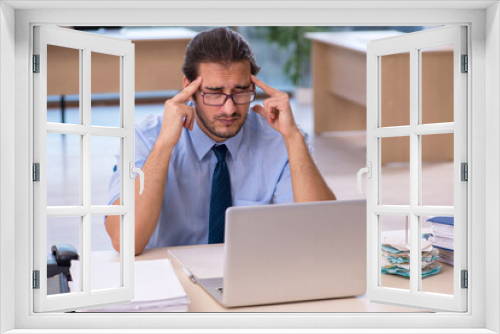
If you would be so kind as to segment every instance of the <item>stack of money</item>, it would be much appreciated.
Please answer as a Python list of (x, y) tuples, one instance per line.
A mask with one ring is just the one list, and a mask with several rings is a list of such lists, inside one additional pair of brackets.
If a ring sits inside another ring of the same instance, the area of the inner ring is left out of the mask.
[[(410, 244), (402, 243), (399, 239), (386, 238), (382, 244), (381, 255), (381, 270), (383, 274), (394, 274), (409, 277), (410, 275)], [(423, 239), (422, 242), (422, 277), (434, 275), (440, 272), (442, 265), (437, 261), (439, 257), (437, 249), (433, 248), (432, 241)]]

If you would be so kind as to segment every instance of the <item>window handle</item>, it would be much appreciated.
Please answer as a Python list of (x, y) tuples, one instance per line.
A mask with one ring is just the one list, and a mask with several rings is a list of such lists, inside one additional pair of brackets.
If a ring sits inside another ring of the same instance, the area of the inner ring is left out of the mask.
[(134, 162), (130, 162), (129, 165), (129, 170), (130, 172), (129, 177), (132, 179), (136, 178), (135, 177), (135, 173), (137, 173), (139, 174), (140, 182), (140, 190), (139, 194), (142, 195), (144, 188), (144, 181), (145, 175), (143, 171), (141, 169), (134, 166)]
[(367, 173), (367, 178), (370, 179), (371, 179), (372, 174), (371, 171), (371, 162), (368, 162), (367, 165), (369, 166), (360, 169), (357, 173), (357, 188), (359, 193), (362, 194), (361, 185), (361, 178), (362, 174)]

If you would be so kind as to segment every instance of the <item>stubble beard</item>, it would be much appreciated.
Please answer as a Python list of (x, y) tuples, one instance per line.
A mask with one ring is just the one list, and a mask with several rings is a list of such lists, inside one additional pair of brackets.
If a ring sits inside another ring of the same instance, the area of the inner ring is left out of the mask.
[[(239, 132), (245, 123), (247, 114), (243, 116), (238, 111), (231, 116), (240, 119), (243, 117), (243, 120), (239, 126), (235, 131), (231, 132), (221, 132), (216, 130), (215, 126), (213, 126), (202, 109), (196, 101), (194, 103), (195, 107), (195, 111), (198, 119), (204, 127), (208, 131), (213, 135), (219, 138), (226, 139), (236, 136)], [(219, 117), (223, 115), (223, 114), (215, 116), (214, 121)]]

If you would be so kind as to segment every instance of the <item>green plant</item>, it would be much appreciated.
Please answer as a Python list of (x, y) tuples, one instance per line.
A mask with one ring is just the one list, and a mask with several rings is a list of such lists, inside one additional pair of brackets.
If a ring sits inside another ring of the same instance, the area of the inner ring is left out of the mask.
[(305, 33), (310, 32), (329, 31), (328, 27), (291, 26), (273, 26), (269, 27), (259, 27), (259, 30), (265, 34), (265, 38), (267, 42), (277, 45), (278, 48), (289, 52), (283, 68), (283, 73), (289, 78), (293, 85), (298, 86), (304, 86), (306, 69), (309, 68), (311, 51), (311, 41), (305, 37)]

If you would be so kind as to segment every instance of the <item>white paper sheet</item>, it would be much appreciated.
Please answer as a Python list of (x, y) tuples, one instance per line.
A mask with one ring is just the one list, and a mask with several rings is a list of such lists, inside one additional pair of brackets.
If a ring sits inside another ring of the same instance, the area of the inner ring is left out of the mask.
[[(171, 263), (167, 258), (162, 260), (144, 261), (136, 261), (134, 265), (134, 293), (135, 297), (130, 304), (110, 306), (90, 311), (110, 312), (143, 311), (167, 308), (186, 311), (189, 301), (186, 294), (175, 273)], [(115, 288), (119, 286), (119, 280), (120, 264), (116, 262), (97, 261), (95, 259), (91, 264), (91, 285), (93, 291), (104, 289)], [(79, 261), (72, 261), (71, 270), (71, 275), (73, 278), (73, 282), (69, 282), (70, 291), (78, 290), (79, 282), (79, 269), (80, 265)]]

